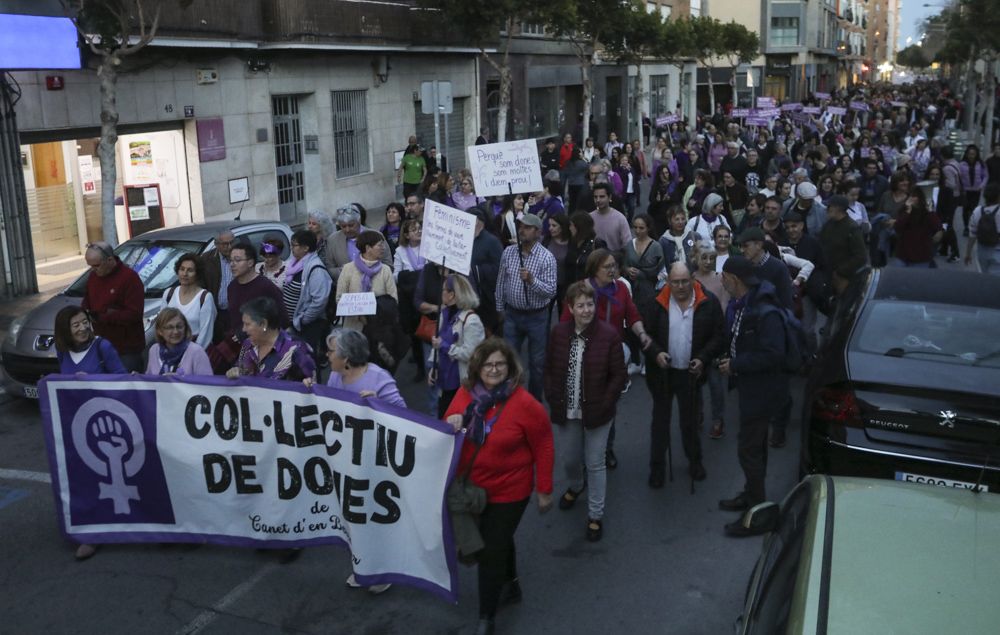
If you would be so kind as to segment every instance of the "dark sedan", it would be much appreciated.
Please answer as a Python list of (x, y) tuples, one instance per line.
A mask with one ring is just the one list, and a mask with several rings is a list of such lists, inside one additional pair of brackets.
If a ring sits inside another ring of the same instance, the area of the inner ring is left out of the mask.
[(807, 385), (803, 421), (802, 471), (845, 475), (868, 476), (952, 487), (1000, 490), (1000, 277), (957, 271), (897, 268), (874, 270), (844, 297), (839, 314), (831, 320), (828, 337)]

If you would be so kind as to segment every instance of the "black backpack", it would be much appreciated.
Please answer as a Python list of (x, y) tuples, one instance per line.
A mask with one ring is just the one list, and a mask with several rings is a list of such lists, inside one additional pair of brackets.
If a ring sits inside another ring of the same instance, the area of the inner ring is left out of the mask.
[(1000, 242), (1000, 233), (998, 233), (996, 225), (996, 215), (1000, 207), (994, 206), (991, 212), (987, 212), (985, 208), (983, 210), (977, 225), (976, 240), (981, 246), (990, 247), (996, 247)]

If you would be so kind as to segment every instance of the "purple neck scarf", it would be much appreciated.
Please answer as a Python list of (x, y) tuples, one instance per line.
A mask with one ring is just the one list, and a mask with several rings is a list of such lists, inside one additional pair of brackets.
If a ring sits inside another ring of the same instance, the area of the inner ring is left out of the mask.
[(413, 268), (418, 271), (423, 269), (425, 265), (425, 258), (419, 255), (419, 250), (415, 250), (410, 246), (403, 247), (407, 254), (408, 259)]
[(614, 281), (603, 287), (598, 286), (597, 278), (590, 278), (589, 281), (595, 292), (599, 297), (603, 297), (609, 304), (619, 305), (620, 303), (615, 296), (617, 288), (616, 282)]
[(354, 257), (353, 262), (362, 275), (362, 292), (370, 292), (372, 289), (372, 281), (375, 275), (377, 275), (381, 269), (382, 265), (382, 261), (376, 261), (374, 265), (369, 267), (360, 254)]

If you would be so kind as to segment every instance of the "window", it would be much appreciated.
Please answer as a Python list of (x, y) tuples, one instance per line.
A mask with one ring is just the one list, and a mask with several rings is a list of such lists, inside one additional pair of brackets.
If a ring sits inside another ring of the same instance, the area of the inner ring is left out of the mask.
[(669, 75), (650, 75), (650, 111), (649, 115), (654, 119), (657, 117), (671, 112), (670, 104), (668, 102), (668, 87)]
[(702, 15), (702, 0), (691, 0), (689, 9), (691, 17), (697, 17)]
[(521, 34), (531, 36), (546, 36), (545, 25), (540, 23), (522, 23), (521, 28)]
[(561, 110), (558, 98), (557, 87), (543, 87), (529, 89), (530, 136), (537, 138), (542, 138), (557, 135), (559, 131), (558, 117)]
[(336, 168), (336, 178), (343, 178), (370, 172), (369, 136), (367, 123), (366, 90), (352, 90), (348, 91), (332, 91), (333, 127)]
[(799, 19), (796, 17), (771, 17), (770, 45), (775, 46), (795, 46), (799, 44)]

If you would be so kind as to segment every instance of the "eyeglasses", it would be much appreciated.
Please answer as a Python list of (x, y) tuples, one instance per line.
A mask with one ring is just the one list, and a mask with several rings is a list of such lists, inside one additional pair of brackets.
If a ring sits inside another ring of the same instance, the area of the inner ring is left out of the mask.
[(494, 371), (506, 369), (508, 367), (508, 363), (505, 360), (500, 362), (487, 362), (483, 363), (482, 368), (489, 371)]
[(611, 264), (602, 265), (601, 269), (608, 271), (613, 271), (617, 270), (617, 264), (615, 263), (609, 263)]

